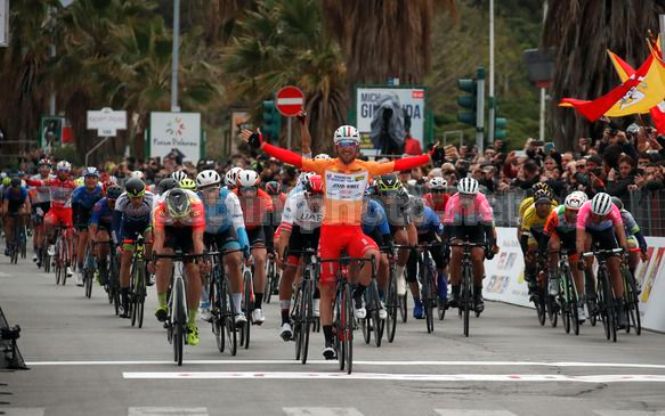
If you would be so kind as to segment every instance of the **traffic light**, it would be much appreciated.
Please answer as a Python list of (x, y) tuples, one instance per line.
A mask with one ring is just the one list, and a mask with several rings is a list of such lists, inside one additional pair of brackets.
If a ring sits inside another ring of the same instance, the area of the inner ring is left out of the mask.
[(263, 100), (262, 134), (270, 141), (278, 141), (281, 130), (281, 116), (278, 111), (273, 100)]
[(494, 122), (494, 139), (504, 140), (506, 138), (507, 134), (506, 130), (507, 124), (507, 119), (503, 117), (495, 117)]
[(470, 95), (463, 95), (458, 97), (457, 100), (458, 105), (465, 111), (458, 112), (458, 121), (476, 127), (476, 121), (477, 117), (476, 113), (477, 95), (477, 87), (475, 79), (458, 79), (458, 88)]

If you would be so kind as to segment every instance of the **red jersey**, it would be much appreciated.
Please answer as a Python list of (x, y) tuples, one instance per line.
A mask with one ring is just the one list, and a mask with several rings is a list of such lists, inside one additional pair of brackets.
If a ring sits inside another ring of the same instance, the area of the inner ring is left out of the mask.
[(264, 225), (267, 222), (266, 215), (274, 211), (273, 201), (271, 196), (261, 188), (258, 188), (257, 195), (249, 197), (243, 195), (238, 189), (234, 189), (234, 193), (237, 195), (241, 205), (246, 229), (254, 229)]
[(45, 187), (49, 187), (51, 207), (60, 208), (71, 208), (71, 197), (74, 190), (77, 186), (72, 179), (61, 180), (57, 177), (43, 180), (41, 179), (27, 179), (26, 184), (30, 186)]
[(439, 198), (435, 198), (437, 199), (436, 203), (432, 193), (428, 193), (423, 196), (424, 204), (429, 207), (436, 212), (438, 216), (442, 219), (445, 212), (445, 209), (449, 199), (450, 199), (450, 195), (444, 193), (442, 200)]

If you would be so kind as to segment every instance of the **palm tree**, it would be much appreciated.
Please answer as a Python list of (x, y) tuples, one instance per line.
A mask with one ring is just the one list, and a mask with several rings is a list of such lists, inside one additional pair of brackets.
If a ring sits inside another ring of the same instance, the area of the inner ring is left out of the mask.
[[(555, 48), (555, 73), (551, 93), (553, 103), (558, 103), (562, 97), (571, 97), (592, 99), (602, 95), (618, 84), (619, 80), (608, 59), (606, 50), (611, 49), (636, 66), (644, 60), (648, 54), (646, 42), (647, 30), (658, 31), (657, 15), (665, 12), (665, 4), (658, 0), (629, 0), (617, 2), (607, 2), (603, 0), (564, 0), (551, 2), (546, 21), (543, 41), (545, 46)], [(553, 107), (551, 121), (555, 129), (555, 139), (561, 148), (572, 148), (577, 138), (589, 136), (593, 126), (570, 109)]]
[(346, 105), (346, 87), (345, 68), (339, 47), (325, 35), (322, 26), (322, 9), (316, 0), (286, 0), (259, 2), (257, 11), (249, 11), (243, 20), (238, 22), (237, 32), (224, 52), (223, 60), (225, 85), (228, 103), (244, 103), (258, 114), (262, 100), (272, 97), (277, 90), (285, 85), (294, 84), (302, 88), (306, 95), (306, 109), (309, 113), (313, 139), (312, 145), (315, 152), (329, 150), (332, 131), (345, 119)]
[(431, 63), (431, 47), (432, 24), (436, 7), (441, 6), (455, 13), (455, 0), (375, 0), (353, 1), (323, 0), (324, 16), (330, 33), (341, 45), (348, 68), (348, 80), (350, 84), (384, 82), (390, 77), (398, 77), (403, 84), (422, 83)]

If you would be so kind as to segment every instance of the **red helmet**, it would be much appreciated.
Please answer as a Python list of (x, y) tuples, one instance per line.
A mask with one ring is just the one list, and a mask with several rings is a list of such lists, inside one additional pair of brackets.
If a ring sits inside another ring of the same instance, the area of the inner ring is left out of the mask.
[(322, 177), (319, 175), (313, 175), (309, 177), (309, 178), (306, 184), (306, 191), (311, 194), (322, 194), (324, 186)]

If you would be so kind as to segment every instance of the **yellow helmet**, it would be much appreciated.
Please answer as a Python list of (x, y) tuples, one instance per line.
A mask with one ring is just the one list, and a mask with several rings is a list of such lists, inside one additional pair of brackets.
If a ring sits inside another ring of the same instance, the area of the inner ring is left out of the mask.
[(196, 182), (193, 180), (189, 178), (184, 178), (186, 179), (182, 179), (179, 183), (179, 187), (182, 189), (194, 191), (196, 190)]

